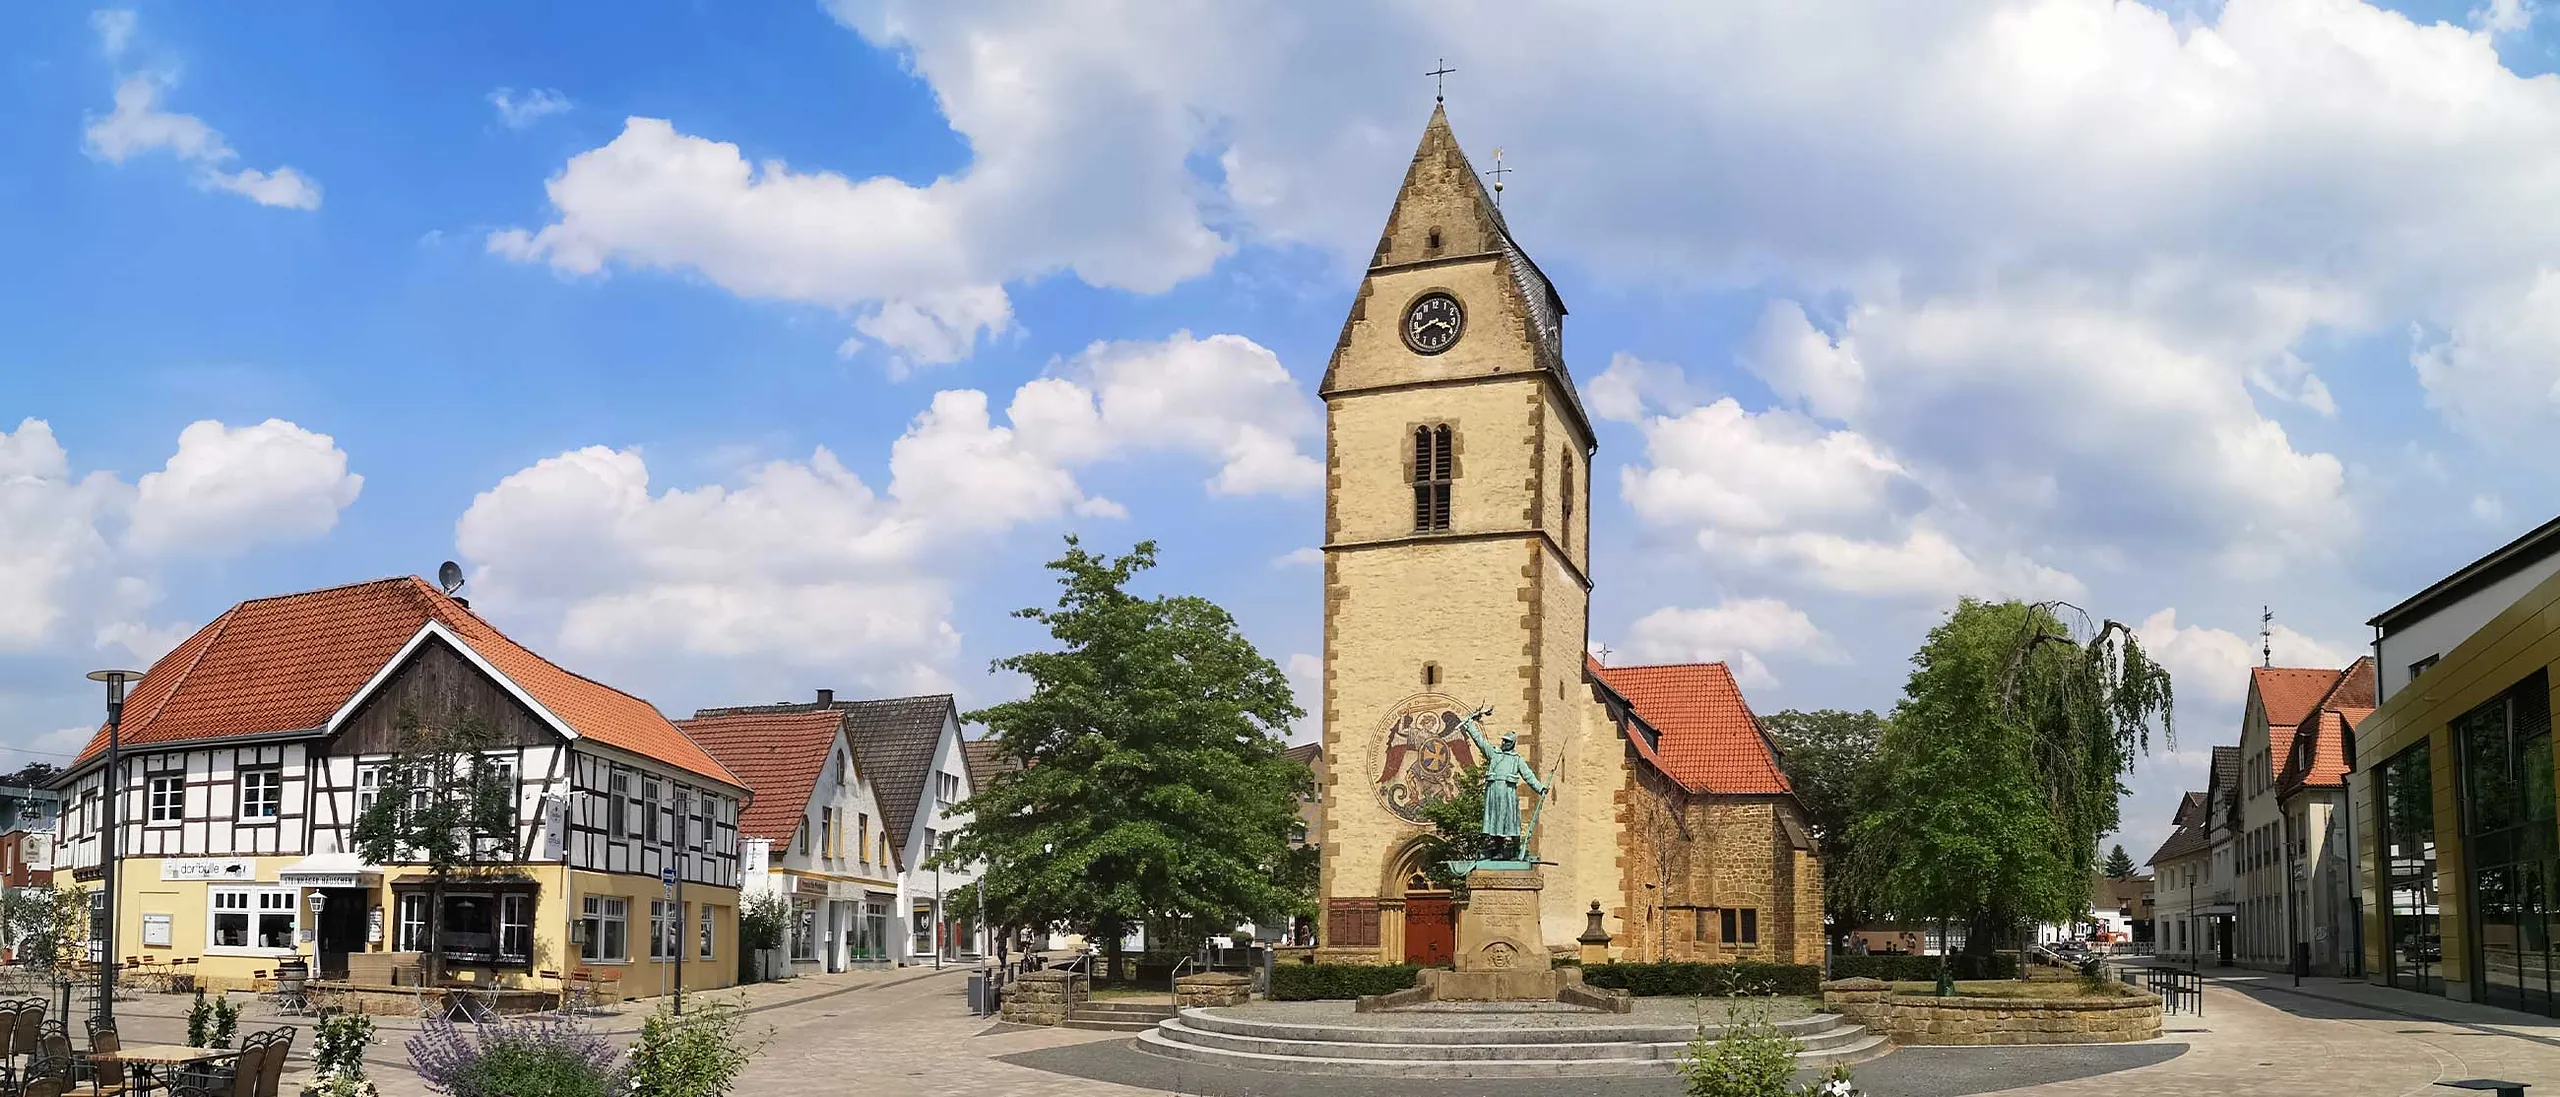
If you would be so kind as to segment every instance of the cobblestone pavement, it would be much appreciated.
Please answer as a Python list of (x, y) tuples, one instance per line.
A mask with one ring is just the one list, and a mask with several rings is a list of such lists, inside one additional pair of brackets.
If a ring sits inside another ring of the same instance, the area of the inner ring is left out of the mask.
[[(2244, 976), (2209, 982), (2205, 1015), (2171, 1016), (2160, 1042), (2083, 1048), (1913, 1049), (1857, 1067), (1861, 1082), (1875, 1097), (1946, 1097), (1989, 1092), (2064, 1097), (2149, 1093), (2202, 1096), (2313, 1092), (2323, 1097), (2409, 1097), (2445, 1080), (2489, 1075), (2560, 1089), (2560, 1026), (2527, 1016), (2349, 984), (2290, 989), (2288, 980)], [(1129, 1051), (1127, 1035), (998, 1025), (967, 1015), (962, 998), (964, 976), (956, 972), (895, 983), (854, 976), (808, 978), (751, 1015), (750, 1032), (767, 1043), (738, 1091), (760, 1097), (810, 1097), (860, 1091), (867, 1097), (932, 1097), (997, 1094), (1027, 1097), (1133, 1097), (1166, 1091), (1222, 1097), (1298, 1097), (1363, 1091), (1356, 1080), (1214, 1070), (1169, 1063)], [(1416, 1097), (1558, 1092), (1555, 1082), (1448, 1082), (1391, 1084)], [(399, 1068), (401, 1031), (385, 1031), (373, 1072), (386, 1097), (425, 1097), (425, 1088)], [(1665, 1079), (1573, 1080), (1573, 1092), (1630, 1097), (1678, 1093), (1677, 1081)]]

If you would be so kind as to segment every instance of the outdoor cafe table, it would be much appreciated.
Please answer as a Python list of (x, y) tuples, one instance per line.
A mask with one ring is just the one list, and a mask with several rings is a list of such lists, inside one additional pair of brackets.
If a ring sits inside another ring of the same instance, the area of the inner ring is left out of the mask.
[(220, 1061), (238, 1056), (240, 1052), (235, 1049), (204, 1048), (170, 1044), (139, 1044), (120, 1048), (115, 1055), (132, 1071), (134, 1089), (145, 1089), (145, 1067), (175, 1068), (198, 1063)]

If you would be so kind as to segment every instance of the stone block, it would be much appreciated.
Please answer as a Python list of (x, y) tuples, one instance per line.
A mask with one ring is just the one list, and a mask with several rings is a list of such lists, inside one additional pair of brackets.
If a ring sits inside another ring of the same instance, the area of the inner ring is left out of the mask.
[(1079, 972), (1041, 971), (1023, 975), (1006, 989), (1001, 1014), (1003, 1020), (1020, 1024), (1054, 1025), (1089, 997), (1089, 983), (1085, 975)]
[(1175, 982), (1174, 987), (1177, 1006), (1185, 1008), (1245, 1005), (1251, 998), (1251, 980), (1247, 976), (1231, 973), (1198, 973), (1179, 977)]

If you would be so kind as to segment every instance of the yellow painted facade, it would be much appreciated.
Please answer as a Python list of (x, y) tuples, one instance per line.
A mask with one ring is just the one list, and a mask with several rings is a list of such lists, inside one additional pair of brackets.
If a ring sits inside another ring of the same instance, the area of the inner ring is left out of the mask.
[[(2377, 767), (2423, 743), (2429, 762), (2435, 842), (2435, 891), (2441, 956), (2435, 965), (2447, 996), (2468, 1000), (2478, 996), (2471, 861), (2460, 823), (2460, 766), (2451, 722), (2542, 671), (2548, 684), (2560, 685), (2560, 575), (2542, 582), (2454, 648), (2420, 676), (2389, 696), (2356, 730), (2357, 771), (2351, 778), (2356, 876), (2363, 914), (2363, 953), (2369, 980), (2387, 982), (2392, 964), (2407, 961), (2392, 954), (2394, 943), (2385, 920), (2389, 897), (2378, 883), (2383, 871)], [(2560, 694), (2551, 699), (2560, 710)]]
[[(308, 903), (315, 889), (277, 883), (277, 871), (300, 857), (228, 858), (247, 867), (238, 880), (166, 879), (168, 865), (209, 860), (204, 858), (119, 858), (117, 918), (120, 963), (137, 959), (149, 966), (183, 959), (200, 986), (212, 992), (261, 989), (282, 960), (295, 956), (313, 962), (315, 946), (304, 933), (317, 925)], [(583, 968), (621, 971), (621, 993), (632, 998), (659, 995), (674, 987), (673, 965), (649, 960), (647, 932), (652, 900), (664, 900), (665, 890), (657, 881), (630, 875), (575, 871), (553, 862), (504, 866), (506, 876), (535, 886), (531, 928), (532, 962), (526, 971), (502, 970), (499, 986), (557, 990), (557, 982), (538, 973)], [(683, 886), (685, 963), (683, 981), (687, 990), (711, 990), (737, 983), (737, 890), (689, 883)], [(616, 897), (626, 902), (625, 957), (581, 960), (572, 930), (589, 895)], [(394, 869), (361, 890), (368, 913), (381, 915), (381, 932), (365, 951), (389, 952), (395, 939), (393, 889), (426, 882), (424, 871)], [(213, 935), (216, 891), (244, 895), (253, 944), (235, 947), (216, 943)], [(262, 895), (290, 896), (290, 948), (255, 944), (261, 918), (287, 913), (257, 905)], [(700, 951), (701, 912), (707, 905), (712, 913), (712, 950), (707, 960)], [(456, 876), (446, 890), (457, 895), (478, 890), (470, 879)], [(354, 893), (350, 889), (326, 889), (334, 903)]]

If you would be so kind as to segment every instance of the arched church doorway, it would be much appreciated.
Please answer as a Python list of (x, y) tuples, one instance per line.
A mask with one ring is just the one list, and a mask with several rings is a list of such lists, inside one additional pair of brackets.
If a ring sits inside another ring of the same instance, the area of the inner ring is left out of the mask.
[(1405, 963), (1427, 966), (1448, 966), (1452, 961), (1455, 945), (1455, 927), (1452, 897), (1448, 891), (1435, 888), (1426, 877), (1415, 873), (1405, 881)]

